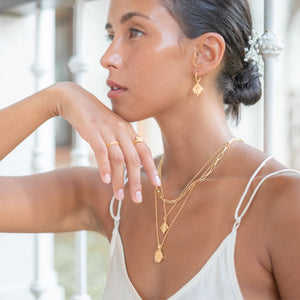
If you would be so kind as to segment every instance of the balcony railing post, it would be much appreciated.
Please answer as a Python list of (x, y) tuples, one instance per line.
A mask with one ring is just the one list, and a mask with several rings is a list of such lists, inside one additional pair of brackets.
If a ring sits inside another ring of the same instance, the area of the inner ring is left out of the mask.
[[(55, 15), (53, 9), (43, 9), (40, 2), (37, 0), (35, 32), (35, 59), (31, 69), (35, 80), (35, 92), (54, 82), (54, 45), (55, 23)], [(35, 263), (34, 276), (34, 281), (31, 286), (31, 291), (37, 300), (50, 299), (64, 299), (64, 292), (62, 288), (57, 285), (57, 276), (54, 267), (54, 238), (53, 234), (36, 234), (34, 238), (34, 259)], [(41, 126), (34, 134), (34, 147), (32, 153), (32, 169), (33, 173), (47, 172), (55, 168), (55, 148), (54, 123), (51, 119)]]
[[(84, 0), (76, 0), (76, 3), (74, 7), (74, 53), (69, 62), (69, 67), (73, 75), (73, 79), (77, 84), (82, 85), (83, 83), (83, 75), (88, 69), (88, 65), (84, 59), (82, 38), (83, 24)], [(80, 231), (75, 233), (75, 255), (76, 259), (75, 263), (76, 279), (76, 289), (74, 294), (71, 298), (71, 300), (91, 300), (91, 298), (87, 292), (87, 235), (86, 231)], [(76, 131), (74, 134), (74, 146), (71, 154), (72, 158), (72, 166), (89, 166), (89, 151), (87, 143), (81, 138)]]
[(265, 31), (261, 38), (261, 45), (260, 52), (262, 53), (264, 61), (264, 148), (265, 152), (271, 155), (275, 154), (275, 108), (275, 77), (276, 71), (275, 67), (276, 59), (281, 53), (283, 46), (281, 42), (274, 32), (274, 0), (265, 0), (264, 5), (264, 27)]

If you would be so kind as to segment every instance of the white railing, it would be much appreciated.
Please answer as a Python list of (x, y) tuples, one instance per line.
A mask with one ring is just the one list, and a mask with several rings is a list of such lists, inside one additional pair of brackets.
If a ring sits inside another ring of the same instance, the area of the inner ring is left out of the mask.
[[(44, 10), (38, 0), (36, 10), (35, 35), (35, 60), (32, 66), (32, 72), (35, 79), (35, 91), (39, 91), (44, 87), (54, 82), (54, 66), (53, 62), (54, 58), (55, 16), (55, 12), (52, 8)], [(36, 234), (34, 238), (34, 261), (35, 265), (34, 272), (34, 280), (31, 286), (31, 291), (36, 300), (48, 299), (52, 297), (60, 300), (62, 296), (62, 289), (60, 289), (57, 283), (56, 273), (54, 269), (54, 234)], [(37, 173), (49, 171), (55, 169), (55, 160), (54, 151), (55, 147), (54, 128), (54, 120), (49, 120), (38, 129), (34, 134), (34, 146), (32, 154), (32, 169), (33, 173)], [(46, 47), (48, 51), (43, 51)]]
[[(73, 23), (74, 31), (74, 54), (69, 63), (69, 67), (73, 75), (74, 80), (78, 85), (83, 85), (83, 75), (88, 69), (88, 65), (84, 58), (84, 50), (82, 40), (83, 19), (84, 7), (84, 0), (76, 0), (74, 8), (74, 25)], [(87, 233), (84, 231), (80, 231), (75, 233), (75, 261), (76, 283), (76, 289), (75, 293), (71, 298), (71, 300), (91, 300), (91, 298), (87, 292)], [(89, 151), (87, 143), (81, 138), (77, 132), (74, 132), (74, 147), (71, 154), (72, 158), (71, 164), (74, 166), (89, 166)]]
[(275, 133), (275, 79), (276, 70), (275, 65), (276, 61), (275, 60), (280, 54), (283, 48), (283, 46), (274, 31), (274, 0), (264, 0), (264, 33), (261, 38), (262, 42), (261, 48), (260, 50), (263, 56), (264, 62), (264, 151), (270, 155), (274, 155), (276, 153), (275, 148), (275, 142), (276, 138)]

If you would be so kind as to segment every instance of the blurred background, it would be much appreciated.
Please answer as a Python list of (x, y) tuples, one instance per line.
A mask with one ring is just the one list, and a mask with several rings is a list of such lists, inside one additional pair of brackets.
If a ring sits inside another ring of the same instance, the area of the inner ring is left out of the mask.
[[(18, 0), (0, 0), (0, 109), (22, 99), (40, 89), (58, 81), (76, 81), (95, 95), (109, 107), (110, 103), (106, 96), (107, 90), (105, 83), (107, 73), (100, 65), (99, 61), (107, 46), (104, 27), (109, 4), (108, 0), (77, 1), (77, 10), (75, 0), (46, 0), (41, 2)], [(100, 300), (104, 286), (109, 254), (109, 245), (106, 239), (97, 234), (89, 232), (87, 236), (87, 291), (78, 291), (78, 258), (85, 260), (85, 256), (79, 255), (75, 244), (75, 233), (51, 234), (38, 235), (38, 244), (36, 234), (0, 234), (0, 300), (65, 299), (86, 299), (87, 295), (96, 300)], [(285, 45), (283, 52), (277, 60), (274, 74), (276, 85), (275, 94), (274, 130), (276, 134), (274, 153), (277, 159), (289, 167), (300, 169), (300, 84), (299, 80), (300, 58), (298, 51), (300, 44), (300, 0), (274, 0), (273, 14), (276, 33)], [(72, 165), (96, 165), (92, 154), (87, 146), (81, 143), (69, 124), (60, 117), (46, 123), (37, 137), (35, 133), (29, 137), (0, 163), (0, 176), (20, 176)], [(243, 107), (241, 121), (238, 126), (229, 120), (234, 134), (259, 149), (263, 149), (263, 99), (253, 107)], [(159, 130), (154, 120), (150, 119), (135, 124), (137, 131), (144, 137), (154, 156), (162, 152), (162, 143)], [(260, 0), (250, 0), (256, 30), (259, 34), (263, 34), (264, 10), (264, 3)]]

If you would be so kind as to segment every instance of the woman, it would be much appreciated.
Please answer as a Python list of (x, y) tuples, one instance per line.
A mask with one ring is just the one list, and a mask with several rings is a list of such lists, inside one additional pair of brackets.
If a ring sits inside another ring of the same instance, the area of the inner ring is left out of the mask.
[[(1, 146), (1, 158), (47, 119), (59, 114), (68, 120), (91, 145), (96, 156), (100, 171), (89, 168), (74, 168), (21, 178), (1, 178), (0, 193), (1, 204), (0, 229), (6, 232), (55, 232), (79, 230), (93, 230), (106, 236), (112, 244), (107, 283), (102, 299), (257, 299), (300, 299), (300, 177), (296, 172), (290, 171), (274, 159), (234, 138), (227, 125), (223, 105), (227, 103), (227, 112), (237, 118), (240, 104), (253, 104), (259, 100), (261, 91), (257, 67), (245, 59), (245, 50), (252, 27), (247, 0), (212, 1), (208, 0), (111, 0), (106, 27), (111, 44), (100, 63), (109, 71), (108, 85), (111, 89), (108, 95), (112, 102), (113, 113), (86, 91), (71, 83), (57, 84), (1, 112), (2, 127), (13, 127), (13, 137), (1, 129), (1, 136), (7, 143)], [(128, 123), (144, 119), (154, 116), (162, 132), (165, 155), (152, 160), (150, 151)], [(128, 186), (123, 179), (124, 160), (128, 171)], [(15, 117), (22, 117), (22, 124), (15, 124)], [(14, 215), (14, 223), (9, 222)]]

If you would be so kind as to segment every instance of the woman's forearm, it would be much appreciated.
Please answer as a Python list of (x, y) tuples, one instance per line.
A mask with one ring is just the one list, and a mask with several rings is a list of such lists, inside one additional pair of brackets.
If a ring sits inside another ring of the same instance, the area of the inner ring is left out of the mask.
[(1, 110), (0, 111), (0, 138), (1, 142), (0, 147), (0, 161), (19, 144), (43, 123), (55, 115), (54, 109), (52, 109), (51, 101), (49, 101), (49, 92), (47, 88), (23, 100)]
[[(153, 158), (150, 150), (144, 142), (134, 143), (138, 135), (130, 124), (118, 115), (109, 109), (93, 95), (78, 85), (68, 82), (61, 82), (53, 85), (15, 104), (0, 111), (0, 161), (21, 142), (43, 123), (53, 117), (59, 115), (66, 119), (90, 145), (94, 152), (103, 182), (108, 183), (112, 182), (112, 186), (116, 197), (120, 200), (124, 198), (124, 179), (123, 170), (125, 161), (127, 166), (131, 198), (137, 203), (139, 203), (141, 192), (140, 164), (142, 164), (151, 182), (155, 186), (160, 185), (159, 179)], [(117, 141), (118, 146), (113, 149), (107, 146), (109, 143)]]

